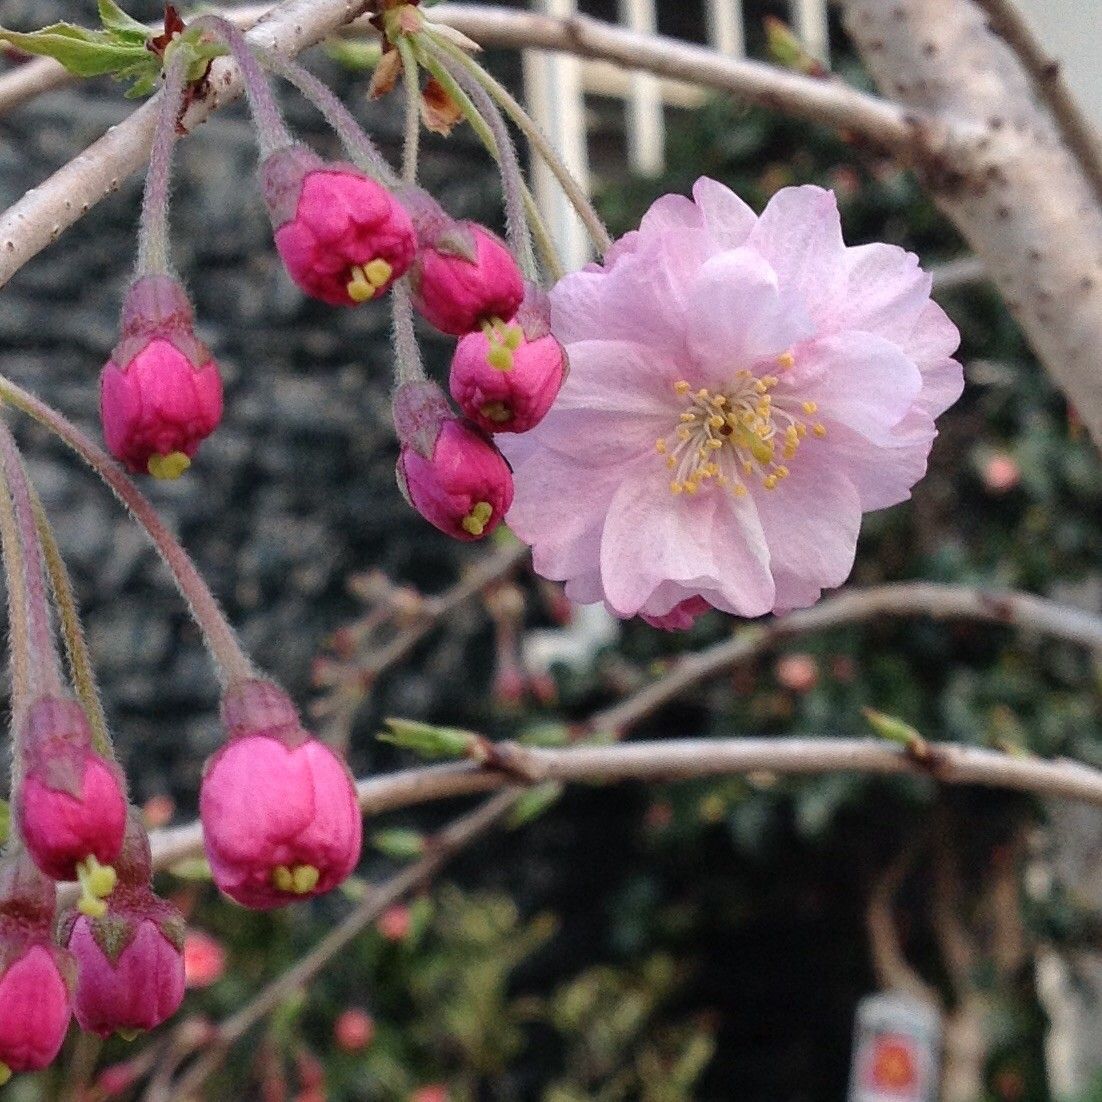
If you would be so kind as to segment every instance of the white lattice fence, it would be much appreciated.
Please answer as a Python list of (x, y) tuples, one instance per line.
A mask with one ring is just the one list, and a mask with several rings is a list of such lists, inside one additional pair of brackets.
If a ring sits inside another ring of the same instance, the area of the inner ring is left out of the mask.
[[(667, 106), (692, 107), (700, 98), (685, 86), (644, 74), (629, 74), (609, 65), (529, 50), (523, 59), (527, 99), (534, 117), (561, 152), (569, 168), (583, 184), (589, 185), (589, 160), (585, 94), (622, 98), (625, 103), (625, 125), (630, 169), (640, 174), (657, 175), (665, 165), (665, 111)], [(536, 194), (570, 268), (586, 262), (591, 252), (582, 227), (544, 165), (533, 165), (533, 181)], [(702, 0), (701, 18), (711, 45), (725, 54), (743, 55), (746, 41), (742, 0)], [(792, 26), (809, 50), (824, 61), (828, 61), (827, 0), (788, 0)], [(644, 33), (656, 30), (658, 0), (618, 0), (618, 18), (623, 25)], [(575, 0), (531, 0), (533, 6), (551, 16), (570, 16), (585, 8)]]

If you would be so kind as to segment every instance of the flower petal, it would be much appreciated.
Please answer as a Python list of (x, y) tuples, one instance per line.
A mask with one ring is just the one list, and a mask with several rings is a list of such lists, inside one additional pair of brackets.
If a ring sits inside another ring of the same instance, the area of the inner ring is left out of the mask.
[(731, 190), (722, 184), (707, 177), (700, 177), (693, 187), (693, 196), (708, 231), (716, 242), (727, 250), (742, 246), (757, 222), (757, 214)]
[(813, 322), (822, 325), (845, 295), (847, 276), (846, 252), (835, 197), (832, 192), (812, 186), (782, 188), (771, 198), (745, 243), (759, 252), (775, 270), (781, 290), (795, 296)]
[(772, 605), (773, 587), (766, 564), (767, 553), (750, 504), (718, 492), (673, 497), (655, 478), (636, 476), (625, 479), (611, 501), (601, 541), (601, 572), (607, 601), (618, 616), (633, 616), (645, 607), (663, 583), (678, 582), (686, 588), (679, 600), (703, 591), (718, 590), (729, 609), (748, 616), (762, 615)]
[(690, 296), (692, 303), (687, 344), (702, 380), (724, 386), (737, 370), (750, 367), (761, 360), (774, 358), (808, 335), (810, 330), (802, 313), (791, 299), (780, 293), (775, 272), (758, 254), (746, 247), (720, 253), (705, 263), (693, 283)]
[[(861, 503), (856, 489), (844, 472), (831, 463), (827, 443), (809, 437), (801, 446), (799, 455), (790, 464), (791, 474), (770, 491), (755, 487), (754, 499), (771, 556), (771, 567), (775, 576), (788, 574), (806, 584), (802, 591), (809, 591), (809, 586), (827, 588), (841, 585), (852, 569), (861, 518)], [(783, 607), (794, 607), (791, 602), (797, 587), (791, 582), (777, 599)]]
[(845, 258), (848, 274), (848, 284), (845, 296), (831, 315), (830, 331), (861, 330), (879, 335), (898, 344), (903, 344), (901, 338), (913, 329), (929, 299), (932, 277), (920, 268), (917, 256), (893, 245), (874, 243), (845, 249)]
[(813, 341), (801, 349), (798, 368), (800, 393), (819, 404), (818, 418), (828, 423), (841, 423), (874, 441), (885, 440), (893, 428), (903, 420), (921, 391), (922, 377), (918, 369), (895, 344), (872, 334), (850, 331)]

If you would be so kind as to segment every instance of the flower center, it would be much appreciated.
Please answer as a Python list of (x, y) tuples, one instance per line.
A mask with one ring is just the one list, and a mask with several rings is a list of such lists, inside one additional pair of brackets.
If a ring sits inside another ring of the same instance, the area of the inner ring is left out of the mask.
[[(759, 481), (769, 491), (790, 474), (785, 462), (793, 459), (808, 431), (821, 438), (828, 431), (820, 421), (808, 422), (817, 411), (816, 403), (772, 394), (780, 379), (774, 375), (756, 376), (748, 370), (739, 370), (727, 392), (714, 393), (704, 388), (694, 391), (684, 379), (674, 384), (674, 391), (688, 402), (672, 434), (657, 441), (656, 450), (664, 456), (672, 476), (670, 492), (694, 494), (711, 480), (742, 498), (749, 492), (747, 483)], [(792, 365), (791, 353), (778, 358), (783, 370)]]

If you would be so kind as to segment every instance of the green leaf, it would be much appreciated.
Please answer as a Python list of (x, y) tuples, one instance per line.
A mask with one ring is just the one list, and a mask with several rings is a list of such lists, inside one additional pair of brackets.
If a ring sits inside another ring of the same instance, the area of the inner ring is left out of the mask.
[(411, 829), (395, 828), (374, 833), (371, 840), (375, 848), (394, 860), (407, 861), (419, 858), (424, 853), (425, 841), (423, 834)]
[(152, 33), (147, 26), (129, 15), (113, 0), (98, 0), (98, 6), (100, 21), (105, 30), (113, 32), (121, 39), (126, 39), (144, 44), (152, 37)]
[(517, 741), (524, 745), (549, 748), (562, 747), (570, 744), (571, 736), (569, 727), (565, 724), (553, 722), (543, 722), (533, 724), (525, 728), (520, 734)]
[(509, 815), (507, 825), (511, 830), (526, 824), (546, 812), (562, 795), (563, 785), (559, 782), (547, 782), (529, 789), (521, 794)]
[(127, 67), (151, 57), (144, 44), (121, 42), (109, 32), (94, 31), (67, 23), (58, 23), (32, 33), (19, 33), (0, 28), (0, 40), (26, 53), (54, 58), (74, 75), (85, 77), (114, 74)]
[(10, 804), (6, 801), (0, 799), (0, 846), (5, 845), (8, 839), (10, 831)]
[(390, 733), (380, 733), (377, 739), (411, 751), (424, 758), (465, 758), (477, 742), (477, 736), (471, 732), (459, 729), (388, 717), (385, 721), (390, 729)]

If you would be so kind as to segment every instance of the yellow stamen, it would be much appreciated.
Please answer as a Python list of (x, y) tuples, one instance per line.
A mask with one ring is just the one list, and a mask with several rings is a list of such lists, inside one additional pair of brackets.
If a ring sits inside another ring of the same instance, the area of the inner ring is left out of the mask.
[(683, 490), (683, 485), (678, 481), (671, 481), (670, 486), (671, 492), (676, 495), (681, 494)]
[(493, 368), (504, 373), (511, 371), (514, 366), (514, 356), (512, 351), (503, 344), (492, 344), (487, 355), (487, 360)]
[(94, 855), (90, 855), (76, 865), (77, 876), (81, 889), (81, 895), (76, 906), (82, 913), (92, 918), (101, 918), (107, 913), (107, 907), (103, 900), (111, 895), (117, 883), (117, 875), (113, 867), (101, 864)]
[(377, 258), (362, 267), (362, 271), (367, 282), (377, 290), (383, 287), (391, 280), (393, 273), (393, 266), (382, 258)]
[(667, 450), (667, 445), (665, 439), (658, 439), (656, 443), (656, 451), (660, 454), (665, 454)]
[(814, 423), (814, 425), (812, 430), (815, 436), (821, 438), (825, 437), (827, 434), (826, 426), (820, 422)]
[(291, 867), (284, 865), (277, 866), (272, 871), (272, 881), (276, 888), (285, 892), (298, 895), (306, 895), (313, 891), (320, 879), (320, 871), (316, 866), (302, 864)]
[(677, 394), (682, 395), (686, 394), (690, 389), (690, 384), (684, 380), (680, 380), (674, 384), (674, 389)]
[(350, 269), (350, 277), (346, 285), (346, 292), (355, 303), (367, 302), (375, 296), (377, 288), (368, 277), (363, 267), (357, 266)]
[(493, 510), (491, 503), (480, 501), (473, 506), (470, 513), (461, 520), (461, 527), (469, 534), (477, 537), (483, 534), (488, 523), (492, 516)]
[(778, 481), (777, 475), (768, 475), (763, 480), (763, 486), (768, 490), (774, 490)]
[(777, 362), (781, 370), (789, 370), (794, 366), (795, 362), (794, 355), (790, 352), (786, 352), (777, 357)]
[(147, 463), (147, 469), (150, 475), (161, 480), (176, 480), (191, 466), (191, 460), (184, 452), (175, 451), (166, 455), (151, 455)]
[(485, 403), (479, 410), (481, 415), (492, 421), (499, 424), (504, 423), (510, 420), (512, 416), (512, 412), (506, 403), (499, 401)]
[(739, 498), (743, 498), (747, 496), (749, 491), (743, 483), (739, 482), (734, 486), (733, 491), (734, 495)]
[(807, 414), (814, 414), (818, 408), (816, 401), (806, 401), (802, 403), (802, 410)]

